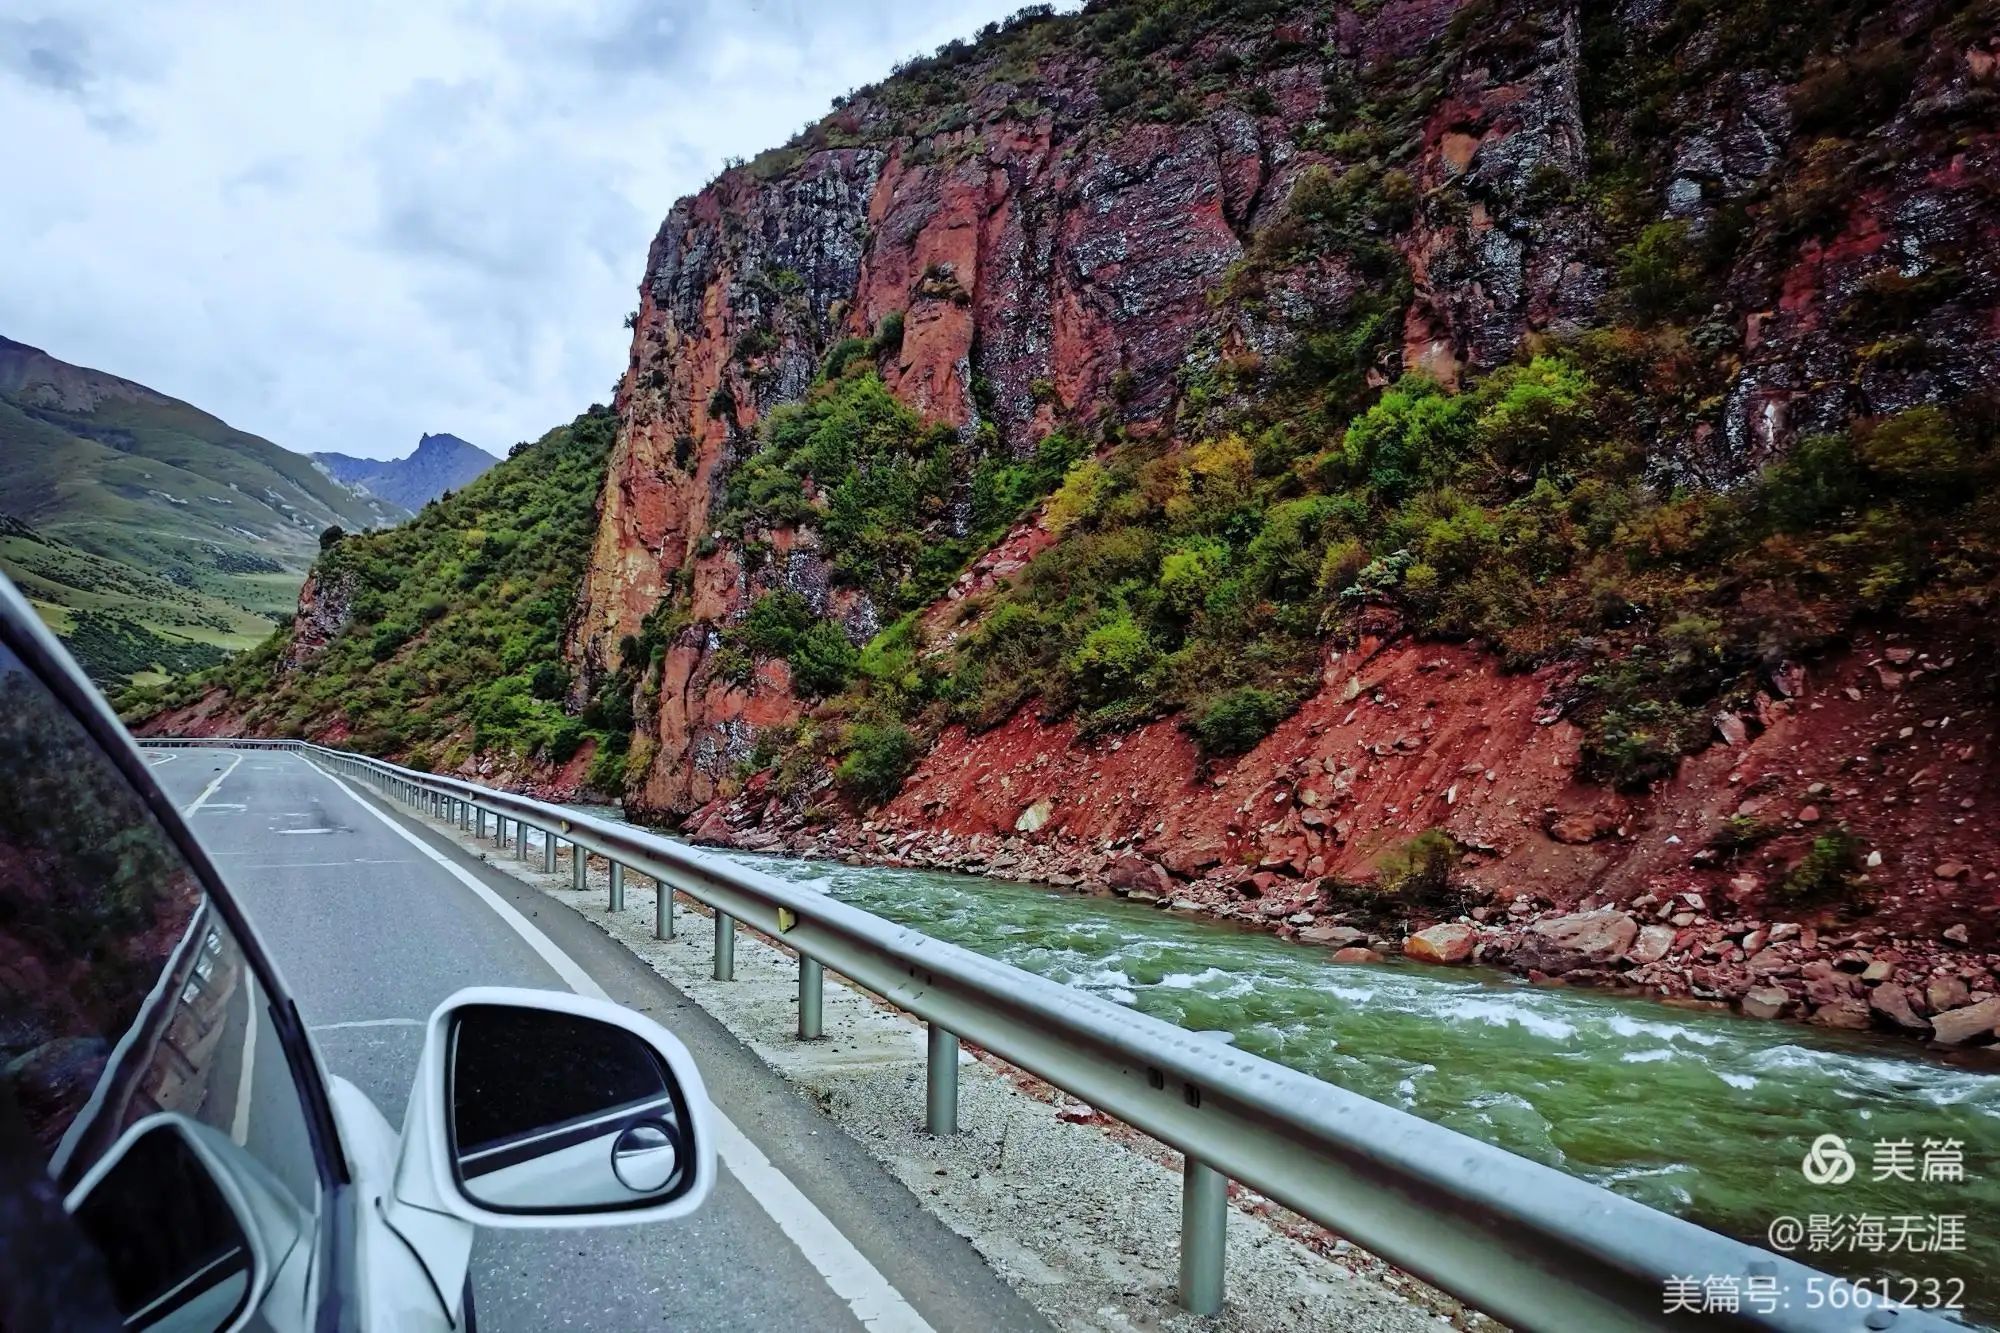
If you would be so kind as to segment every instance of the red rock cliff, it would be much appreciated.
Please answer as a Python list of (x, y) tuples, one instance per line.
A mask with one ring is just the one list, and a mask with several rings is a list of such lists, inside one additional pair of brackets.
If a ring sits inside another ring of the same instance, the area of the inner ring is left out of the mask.
[[(749, 573), (738, 549), (709, 531), (710, 514), (770, 408), (802, 396), (829, 348), (902, 316), (901, 346), (882, 366), (887, 385), (919, 413), (1020, 456), (1055, 424), (1105, 414), (1128, 432), (1196, 432), (1232, 390), (1189, 391), (1230, 357), (1274, 359), (1394, 284), (1341, 253), (1308, 257), (1245, 298), (1216, 299), (1309, 167), (1387, 156), (1415, 187), (1404, 218), (1380, 230), (1409, 274), (1397, 346), (1374, 379), (1420, 367), (1447, 381), (1506, 362), (1537, 334), (1574, 332), (1606, 315), (1616, 275), (1590, 196), (1620, 187), (1595, 175), (1589, 105), (1626, 67), (1590, 47), (1607, 33), (1665, 60), (1742, 39), (1722, 18), (1695, 33), (1659, 6), (1633, 1), (1607, 18), (1576, 4), (1390, 0), (1366, 5), (1294, 8), (1163, 37), (1134, 115), (1117, 69), (1083, 35), (1112, 4), (1038, 26), (1040, 38), (947, 51), (952, 96), (940, 98), (935, 68), (859, 93), (790, 147), (733, 169), (673, 209), (651, 247), (617, 406), (623, 429), (602, 493), (600, 525), (569, 646), (583, 693), (615, 670), (651, 615), (670, 635), (638, 689), (643, 776), (630, 794), (637, 808), (684, 815), (722, 792), (761, 728), (799, 715), (782, 663), (764, 662), (746, 686), (715, 675), (720, 634), (765, 587), (786, 584), (864, 641), (880, 619), (864, 593), (837, 585), (811, 531), (772, 533), (778, 556)], [(1759, 248), (1730, 274), (1712, 320), (1695, 331), (1736, 348), (1726, 394), (1660, 424), (1654, 456), (1661, 476), (1728, 486), (1808, 431), (1924, 401), (2000, 369), (2000, 323), (1987, 264), (1960, 270), (1985, 295), (1909, 331), (1930, 349), (1920, 365), (1887, 353), (1844, 312), (1885, 264), (1927, 271), (1943, 256), (1991, 255), (2000, 230), (1990, 195), (1997, 141), (1989, 131), (1923, 138), (1918, 129), (1992, 92), (1993, 37), (1944, 27), (1938, 5), (1896, 5), (1869, 38), (1901, 42), (1917, 71), (1891, 126), (1920, 149), (1875, 178), (1888, 187), (1817, 197), (1810, 127), (1797, 126), (1799, 71), (1783, 53), (1748, 49), (1738, 69), (1673, 101), (1665, 214), (1702, 235), (1748, 206), (1837, 214), (1818, 240)], [(1383, 123), (1414, 127), (1402, 144), (1367, 139)]]

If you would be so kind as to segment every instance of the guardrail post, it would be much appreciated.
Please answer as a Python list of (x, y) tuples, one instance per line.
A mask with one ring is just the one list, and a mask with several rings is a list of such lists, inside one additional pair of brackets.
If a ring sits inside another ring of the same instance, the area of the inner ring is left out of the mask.
[(671, 939), (675, 934), (674, 890), (668, 882), (656, 878), (656, 908), (654, 934), (655, 939)]
[(1182, 1197), (1182, 1233), (1179, 1266), (1179, 1301), (1183, 1308), (1201, 1317), (1219, 1314), (1223, 1306), (1227, 1211), (1227, 1178), (1191, 1156), (1185, 1156)]
[(528, 858), (528, 833), (529, 827), (525, 822), (517, 821), (517, 837), (516, 850), (517, 860), (525, 862)]
[(798, 1035), (801, 1040), (813, 1040), (823, 1037), (823, 966), (819, 961), (800, 954)]
[(957, 1133), (958, 1067), (960, 1044), (958, 1036), (933, 1022), (928, 1024), (928, 1061), (926, 1099), (926, 1130), (935, 1136)]
[(614, 859), (609, 862), (609, 878), (608, 911), (615, 913), (623, 910), (625, 905), (624, 876), (624, 866)]
[(556, 854), (556, 839), (552, 831), (543, 830), (543, 873), (553, 874), (557, 869)]
[(472, 813), (473, 822), (471, 828), (475, 839), (483, 839), (485, 835), (485, 823), (486, 813), (483, 808), (475, 806)]
[(714, 912), (714, 979), (718, 981), (730, 981), (734, 980), (735, 960), (735, 920), (719, 909)]
[(587, 873), (588, 851), (579, 843), (572, 840), (572, 888), (577, 891), (583, 891), (587, 886)]

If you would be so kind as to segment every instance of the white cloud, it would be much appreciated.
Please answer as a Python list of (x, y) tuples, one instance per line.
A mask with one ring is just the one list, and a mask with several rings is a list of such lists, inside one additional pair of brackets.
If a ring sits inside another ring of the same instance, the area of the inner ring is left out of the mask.
[(893, 63), (1011, 12), (1020, 0), (604, 0), (443, 4), (380, 0), (273, 5), (241, 0), (14, 0), (0, 26), (0, 124), (7, 125), (9, 200), (0, 213), (0, 333), (173, 394), (293, 449), (399, 456), (426, 430), (455, 432), (498, 453), (605, 399), (625, 360), (624, 312), (633, 306), (650, 236), (675, 199), (700, 187), (729, 156), (754, 156), (824, 112), (832, 95), (883, 76)]

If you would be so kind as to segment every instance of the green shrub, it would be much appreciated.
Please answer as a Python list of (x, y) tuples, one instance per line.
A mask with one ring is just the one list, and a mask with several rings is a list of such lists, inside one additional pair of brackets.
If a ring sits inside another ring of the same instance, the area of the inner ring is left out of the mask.
[(1158, 582), (1160, 592), (1167, 606), (1178, 615), (1190, 618), (1204, 605), (1229, 557), (1228, 546), (1214, 539), (1197, 537), (1184, 540), (1162, 558)]
[(1366, 482), (1381, 499), (1394, 503), (1445, 477), (1471, 442), (1473, 422), (1470, 402), (1445, 392), (1433, 379), (1419, 375), (1405, 375), (1348, 428), (1342, 447), (1347, 477)]
[(617, 737), (601, 741), (598, 749), (593, 755), (585, 785), (599, 792), (622, 795), (627, 789), (628, 752), (625, 738)]
[(1142, 628), (1126, 613), (1121, 613), (1088, 632), (1066, 664), (1076, 697), (1090, 707), (1102, 706), (1131, 697), (1140, 691), (1147, 673), (1157, 661), (1158, 653)]
[(1287, 712), (1285, 701), (1274, 692), (1245, 686), (1220, 695), (1199, 711), (1190, 727), (1204, 753), (1211, 756), (1227, 756), (1247, 752), (1267, 736)]
[(1773, 890), (1782, 901), (1811, 905), (1835, 903), (1849, 898), (1856, 887), (1863, 845), (1860, 839), (1843, 827), (1814, 839), (1809, 852)]
[(1585, 775), (1625, 790), (1642, 790), (1674, 772), (1681, 757), (1706, 739), (1707, 721), (1673, 700), (1640, 697), (1609, 704), (1587, 725), (1581, 750)]
[(899, 353), (903, 343), (905, 318), (904, 311), (896, 310), (885, 313), (877, 323), (869, 351), (875, 359)]
[(1107, 470), (1093, 459), (1083, 459), (1069, 469), (1061, 485), (1050, 498), (1044, 510), (1044, 523), (1050, 532), (1059, 536), (1073, 528), (1091, 521), (1100, 514), (1116, 489), (1116, 481)]
[(829, 350), (822, 365), (821, 379), (834, 380), (841, 378), (850, 364), (872, 352), (869, 340), (851, 336), (842, 339)]
[(859, 655), (838, 623), (828, 620), (815, 621), (799, 638), (787, 656), (794, 686), (808, 696), (829, 696), (844, 688), (855, 671)]
[(1652, 222), (1619, 257), (1618, 294), (1628, 316), (1642, 327), (1681, 320), (1703, 312), (1710, 299), (1703, 261), (1685, 220), (1675, 219)]
[(814, 621), (812, 611), (802, 595), (790, 589), (781, 589), (760, 595), (746, 611), (743, 618), (734, 629), (732, 637), (751, 652), (766, 656), (785, 657), (793, 651), (802, 635)]
[(1861, 462), (1870, 470), (1893, 484), (1919, 491), (1942, 491), (1964, 482), (1971, 470), (1974, 458), (1961, 440), (1950, 418), (1939, 408), (1927, 403), (1857, 429), (1855, 447)]
[(1502, 367), (1481, 383), (1477, 397), (1481, 407), (1473, 432), (1477, 441), (1499, 467), (1510, 469), (1541, 470), (1577, 456), (1594, 431), (1597, 391), (1586, 373), (1564, 358), (1537, 355), (1526, 367)]
[(847, 791), (865, 802), (879, 803), (893, 796), (917, 760), (921, 749), (918, 739), (907, 727), (897, 723), (862, 723), (850, 728), (847, 736), (848, 752), (835, 771), (835, 780)]
[(1376, 894), (1409, 909), (1419, 909), (1444, 902), (1451, 896), (1452, 877), (1462, 851), (1455, 840), (1441, 829), (1433, 828), (1419, 833), (1401, 845), (1384, 854), (1376, 863), (1373, 888)]

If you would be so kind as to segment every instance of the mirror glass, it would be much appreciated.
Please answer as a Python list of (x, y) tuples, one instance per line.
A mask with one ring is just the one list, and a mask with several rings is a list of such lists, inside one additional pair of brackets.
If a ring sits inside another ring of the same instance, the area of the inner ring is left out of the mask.
[(693, 1159), (684, 1098), (664, 1059), (643, 1038), (616, 1025), (577, 1015), (511, 1006), (476, 1005), (454, 1012), (448, 1087), (452, 1157), (460, 1186), (471, 1201), (498, 1213), (594, 1212), (659, 1205), (676, 1197), (693, 1184)]
[(128, 1328), (193, 1333), (211, 1333), (231, 1326), (244, 1311), (253, 1290), (254, 1258), (241, 1222), (206, 1165), (181, 1133), (163, 1124), (136, 1136), (78, 1203), (72, 1215), (103, 1256), (116, 1304)]

